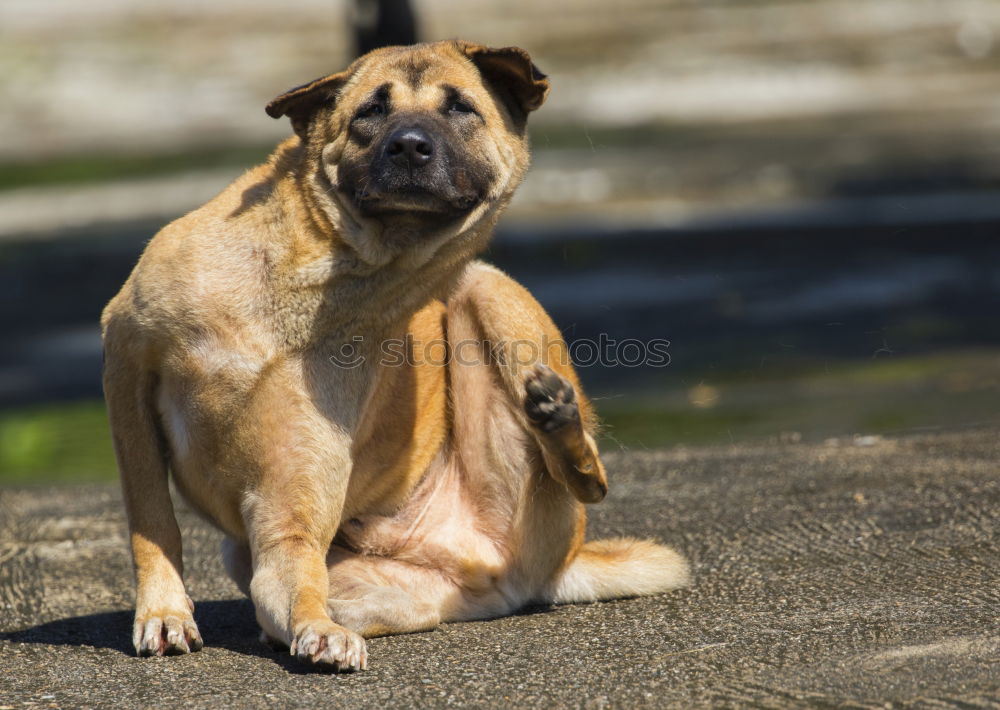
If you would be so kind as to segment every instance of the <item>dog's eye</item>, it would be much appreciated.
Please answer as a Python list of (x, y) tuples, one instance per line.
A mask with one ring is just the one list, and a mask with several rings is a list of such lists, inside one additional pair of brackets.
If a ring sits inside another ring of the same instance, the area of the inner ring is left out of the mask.
[(449, 112), (465, 114), (468, 113), (474, 113), (473, 107), (467, 102), (458, 98), (452, 102), (449, 107)]
[(363, 108), (356, 114), (355, 119), (360, 119), (381, 116), (386, 113), (385, 106), (380, 102), (375, 102)]

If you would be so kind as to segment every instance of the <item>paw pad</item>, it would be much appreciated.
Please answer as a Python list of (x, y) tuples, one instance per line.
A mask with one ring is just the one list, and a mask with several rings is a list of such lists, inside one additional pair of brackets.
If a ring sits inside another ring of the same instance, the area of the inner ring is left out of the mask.
[(579, 408), (576, 400), (574, 386), (546, 365), (536, 365), (527, 378), (525, 384), (526, 395), (524, 407), (529, 420), (537, 427), (547, 433), (556, 431), (571, 423), (579, 421)]

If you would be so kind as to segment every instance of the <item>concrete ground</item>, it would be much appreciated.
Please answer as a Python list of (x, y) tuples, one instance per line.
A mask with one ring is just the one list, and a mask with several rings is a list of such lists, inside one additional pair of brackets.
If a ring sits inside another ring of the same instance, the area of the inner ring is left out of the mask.
[(216, 554), (219, 536), (189, 512), (182, 512), (190, 590), (207, 647), (197, 655), (160, 659), (135, 659), (129, 645), (131, 582), (118, 492), (106, 486), (0, 490), (0, 707), (318, 707), (323, 705), (398, 707), (819, 707), (1000, 707), (1000, 581), (998, 431), (982, 429), (911, 437), (609, 453), (612, 490), (609, 500), (593, 509), (589, 535), (649, 535), (669, 542), (691, 557), (696, 575), (692, 589), (651, 598), (530, 610), (522, 615), (485, 622), (450, 624), (434, 632), (370, 641), (371, 670), (345, 677), (314, 673), (257, 644), (252, 609), (225, 578)]

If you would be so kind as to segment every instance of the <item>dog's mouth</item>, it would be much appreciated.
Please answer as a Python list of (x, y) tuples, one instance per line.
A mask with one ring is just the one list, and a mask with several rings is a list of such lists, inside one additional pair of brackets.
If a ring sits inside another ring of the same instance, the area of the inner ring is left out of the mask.
[(371, 218), (437, 226), (443, 222), (463, 219), (488, 200), (494, 181), (494, 172), (475, 155), (467, 155), (439, 137), (434, 137), (437, 146), (430, 155), (420, 158), (420, 152), (393, 154), (391, 141), (387, 139), (370, 150), (342, 159), (338, 166), (335, 183), (343, 199), (350, 204), (359, 216)]
[(474, 192), (460, 193), (449, 191), (443, 194), (439, 191), (416, 185), (409, 185), (391, 190), (382, 190), (375, 186), (368, 189), (355, 189), (354, 194), (354, 203), (363, 216), (377, 217), (402, 216), (407, 215), (445, 218), (450, 217), (459, 217), (469, 212), (482, 202), (482, 197)]

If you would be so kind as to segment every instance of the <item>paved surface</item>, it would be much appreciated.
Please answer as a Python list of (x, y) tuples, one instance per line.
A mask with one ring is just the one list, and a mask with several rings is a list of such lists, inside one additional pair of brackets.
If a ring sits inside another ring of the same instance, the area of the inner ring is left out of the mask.
[(224, 577), (215, 553), (219, 537), (190, 513), (183, 512), (190, 592), (198, 602), (197, 618), (208, 646), (198, 654), (168, 659), (136, 659), (128, 648), (131, 586), (118, 493), (107, 487), (0, 489), (0, 707), (157, 706), (319, 707), (336, 706), (683, 707), (906, 706), (959, 707), (1000, 706), (1000, 548), (997, 537), (1000, 491), (998, 431), (981, 430), (898, 439), (619, 453), (608, 456), (613, 494), (592, 512), (591, 535), (630, 534), (657, 536), (684, 551), (694, 561), (695, 585), (689, 590), (651, 598), (543, 609), (494, 621), (448, 625), (435, 632), (370, 641), (371, 671), (340, 677), (312, 673), (257, 644), (251, 608)]

